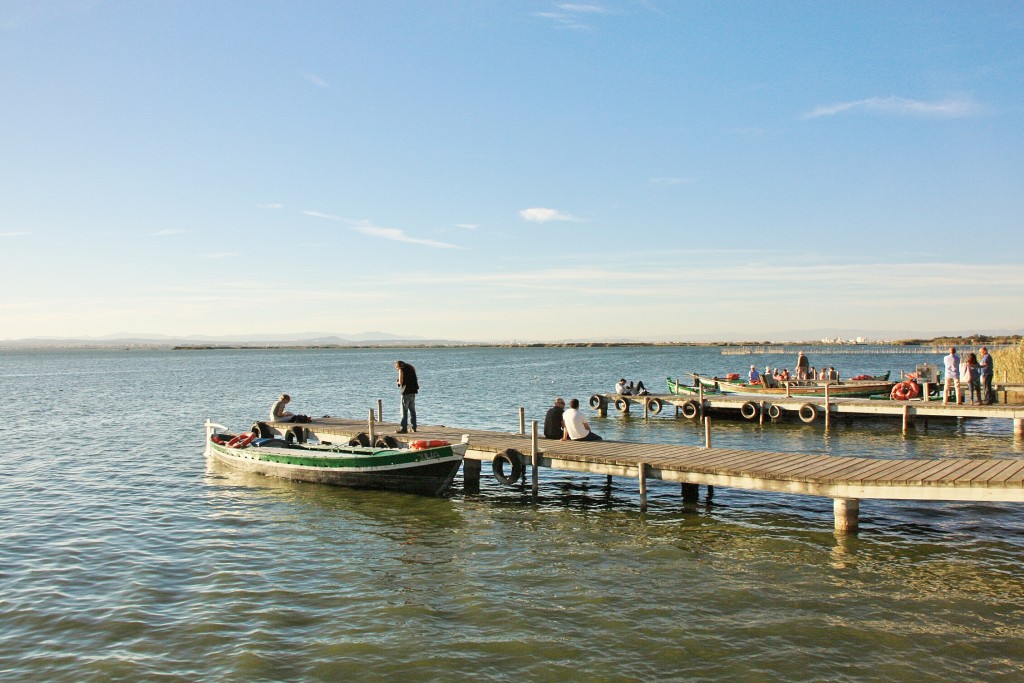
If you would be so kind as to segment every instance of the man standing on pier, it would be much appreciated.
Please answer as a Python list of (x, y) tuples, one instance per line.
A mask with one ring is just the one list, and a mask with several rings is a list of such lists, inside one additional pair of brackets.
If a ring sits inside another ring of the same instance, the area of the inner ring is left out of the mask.
[(986, 347), (982, 346), (980, 350), (979, 362), (981, 383), (982, 387), (981, 395), (982, 403), (989, 405), (994, 403), (994, 396), (992, 386), (994, 365), (992, 358)]
[(804, 380), (808, 379), (809, 371), (809, 359), (801, 350), (798, 354), (796, 366), (797, 380)]
[(415, 398), (419, 388), (416, 370), (412, 365), (400, 360), (395, 362), (395, 367), (398, 372), (397, 383), (401, 391), (401, 419), (400, 428), (396, 433), (407, 433), (407, 427), (411, 425), (412, 432), (416, 432), (417, 424), (415, 405)]
[(950, 353), (944, 357), (944, 377), (943, 404), (948, 404), (949, 394), (951, 386), (955, 391), (955, 399), (957, 405), (962, 404), (962, 392), (960, 380), (960, 358), (956, 351), (956, 347), (950, 347)]

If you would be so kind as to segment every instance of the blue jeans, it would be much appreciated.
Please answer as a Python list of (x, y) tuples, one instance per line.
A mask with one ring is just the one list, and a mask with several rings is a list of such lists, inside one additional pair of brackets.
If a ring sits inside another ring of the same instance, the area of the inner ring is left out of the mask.
[(407, 429), (411, 418), (411, 427), (415, 432), (417, 425), (415, 406), (415, 400), (416, 394), (409, 393), (407, 394), (402, 394), (402, 399), (401, 403), (402, 413), (400, 426), (403, 430)]

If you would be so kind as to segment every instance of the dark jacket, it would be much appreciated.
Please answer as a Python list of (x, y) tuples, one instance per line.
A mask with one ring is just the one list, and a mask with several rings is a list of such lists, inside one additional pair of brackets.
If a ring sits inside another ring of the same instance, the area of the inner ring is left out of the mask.
[(403, 363), (400, 368), (401, 372), (400, 383), (402, 394), (414, 394), (418, 393), (419, 386), (416, 371), (414, 367), (407, 363)]
[(552, 406), (547, 412), (545, 417), (543, 434), (546, 439), (562, 439), (562, 420), (563, 408), (556, 406)]

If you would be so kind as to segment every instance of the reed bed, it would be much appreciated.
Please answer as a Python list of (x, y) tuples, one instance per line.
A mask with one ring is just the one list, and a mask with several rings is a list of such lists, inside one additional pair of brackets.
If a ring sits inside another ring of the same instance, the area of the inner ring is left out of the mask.
[(1018, 347), (996, 350), (992, 352), (995, 371), (994, 378), (996, 382), (1003, 382), (1004, 370), (1007, 383), (1024, 383), (1024, 340)]

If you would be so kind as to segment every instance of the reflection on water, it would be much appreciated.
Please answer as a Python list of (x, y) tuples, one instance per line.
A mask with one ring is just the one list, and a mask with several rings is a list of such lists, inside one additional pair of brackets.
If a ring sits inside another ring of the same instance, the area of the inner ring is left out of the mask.
[[(360, 415), (380, 399), (397, 416), (392, 363), (397, 352), (421, 371), (423, 421), (512, 431), (518, 427), (518, 405), (539, 420), (554, 394), (585, 398), (624, 375), (652, 385), (677, 369), (721, 370), (724, 358), (705, 349), (542, 349), (338, 351), (14, 353), (0, 366), (15, 441), (0, 472), (4, 543), (0, 545), (0, 672), (8, 680), (381, 680), (752, 680), (1013, 680), (1023, 675), (1024, 529), (1019, 505), (862, 501), (859, 537), (833, 535), (831, 500), (717, 488), (713, 499), (685, 505), (678, 484), (650, 481), (647, 513), (640, 512), (635, 480), (543, 471), (536, 500), (525, 486), (503, 488), (485, 476), (479, 493), (465, 493), (460, 476), (448, 497), (432, 498), (288, 482), (229, 470), (202, 457), (202, 421), (209, 417), (233, 427), (248, 426), (280, 391), (290, 390), (303, 413)], [(827, 435), (819, 425), (714, 421), (715, 446), (887, 457), (1007, 457), (1021, 452), (1007, 425), (972, 422), (919, 424), (904, 437), (897, 421), (839, 422)], [(704, 431), (682, 420), (612, 416), (592, 422), (606, 438), (701, 445)], [(857, 357), (865, 372), (888, 369), (892, 359)]]

